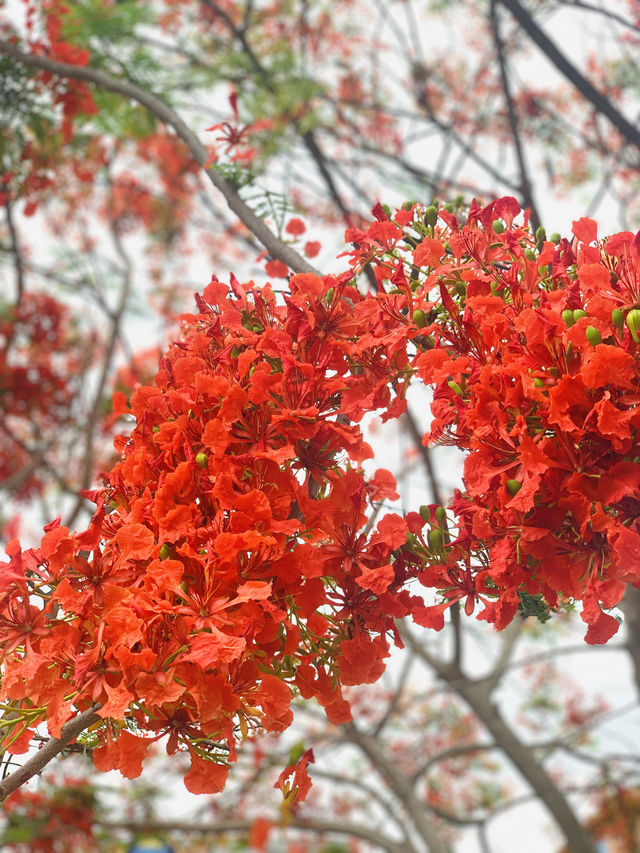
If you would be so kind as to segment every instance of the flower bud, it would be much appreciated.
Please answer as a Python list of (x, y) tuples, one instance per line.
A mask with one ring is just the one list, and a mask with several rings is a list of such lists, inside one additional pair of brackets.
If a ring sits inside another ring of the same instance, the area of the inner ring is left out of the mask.
[(445, 508), (441, 505), (437, 505), (435, 511), (435, 516), (437, 520), (441, 525), (446, 524), (447, 518)]
[(550, 237), (550, 241), (554, 243), (554, 244), (558, 244), (561, 239), (561, 235), (557, 232), (553, 232)]
[(507, 491), (511, 496), (515, 496), (522, 487), (522, 483), (515, 479), (508, 479), (505, 484)]
[(415, 325), (419, 328), (425, 328), (428, 324), (428, 318), (425, 312), (421, 309), (416, 309), (413, 314), (413, 321)]
[(624, 325), (625, 318), (624, 313), (621, 308), (613, 309), (611, 316), (612, 325), (617, 329), (622, 330)]
[(197, 465), (205, 470), (208, 466), (208, 456), (205, 452), (201, 452), (196, 455), (196, 461)]
[(585, 334), (588, 341), (594, 346), (596, 346), (601, 343), (602, 339), (601, 335), (597, 328), (591, 325), (587, 327)]
[(572, 309), (566, 309), (562, 310), (561, 315), (562, 319), (567, 327), (570, 328), (574, 323), (574, 314)]
[(425, 215), (425, 219), (427, 224), (432, 227), (436, 225), (438, 218), (438, 209), (434, 204), (426, 208)]
[(638, 332), (640, 329), (640, 309), (635, 308), (628, 312), (626, 319), (626, 324), (628, 327), (635, 342), (640, 344), (640, 340), (638, 336)]
[(546, 240), (546, 232), (544, 226), (539, 226), (535, 233), (536, 244), (541, 243)]
[(419, 509), (419, 513), (422, 519), (427, 523), (430, 519), (430, 510), (428, 505), (421, 505)]
[(166, 560), (172, 556), (172, 550), (171, 545), (167, 543), (163, 543), (160, 548), (159, 555), (160, 560)]
[(492, 224), (493, 229), (495, 233), (500, 234), (504, 233), (505, 229), (504, 223), (500, 220), (495, 220)]
[(574, 322), (577, 322), (580, 318), (588, 316), (587, 315), (586, 311), (580, 308), (573, 310), (573, 316)]
[(531, 248), (527, 248), (524, 252), (525, 257), (529, 260), (534, 261), (536, 260), (536, 254), (535, 250)]
[(442, 554), (444, 541), (443, 531), (438, 528), (433, 528), (428, 533), (427, 539), (429, 550), (436, 554)]

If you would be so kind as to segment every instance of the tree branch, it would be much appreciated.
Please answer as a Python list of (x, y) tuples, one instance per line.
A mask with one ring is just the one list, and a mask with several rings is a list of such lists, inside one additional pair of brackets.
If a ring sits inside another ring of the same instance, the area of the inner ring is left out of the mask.
[(59, 738), (50, 738), (35, 754), (25, 761), (23, 765), (0, 781), (0, 802), (4, 801), (9, 794), (16, 790), (35, 775), (39, 773), (70, 743), (77, 738), (79, 734), (101, 719), (96, 712), (100, 706), (94, 705), (65, 723), (61, 729), (61, 734)]
[(403, 641), (411, 648), (465, 701), (492, 736), (498, 746), (514, 765), (555, 819), (566, 839), (570, 850), (582, 853), (597, 853), (594, 842), (587, 830), (582, 826), (563, 793), (543, 767), (537, 761), (530, 748), (523, 743), (502, 717), (497, 707), (491, 700), (492, 679), (475, 681), (468, 678), (459, 668), (444, 664), (426, 650), (404, 626), (398, 625)]
[(10, 241), (10, 249), (13, 255), (16, 274), (16, 294), (15, 305), (18, 306), (25, 288), (24, 273), (24, 262), (22, 258), (17, 232), (13, 219), (11, 204), (8, 200), (5, 203), (6, 220)]
[[(184, 821), (161, 821), (157, 820), (133, 821), (96, 821), (97, 825), (107, 830), (123, 829), (135, 832), (149, 832), (154, 833), (175, 832), (206, 835), (216, 835), (232, 832), (247, 832), (252, 828), (253, 818), (235, 819), (231, 818), (212, 822)], [(360, 838), (390, 853), (403, 853), (406, 849), (403, 843), (395, 842), (374, 829), (357, 824), (352, 824), (345, 821), (327, 820), (312, 818), (302, 818), (290, 812), (286, 819), (286, 827), (292, 827), (307, 832), (318, 833), (332, 833)]]
[(279, 239), (239, 196), (235, 187), (214, 169), (208, 168), (209, 154), (196, 135), (175, 111), (159, 98), (128, 81), (116, 78), (104, 71), (84, 66), (77, 66), (52, 60), (47, 57), (25, 53), (5, 39), (0, 39), (0, 50), (28, 67), (39, 68), (61, 77), (83, 80), (104, 89), (134, 100), (149, 110), (162, 122), (173, 129), (177, 135), (186, 145), (196, 161), (204, 170), (209, 180), (223, 195), (229, 207), (270, 253), (297, 273), (317, 273), (319, 272), (289, 246)]
[(410, 777), (403, 773), (392, 760), (388, 758), (381, 745), (375, 738), (362, 732), (351, 722), (342, 727), (350, 742), (358, 746), (369, 759), (378, 772), (383, 776), (408, 813), (417, 831), (428, 846), (430, 853), (450, 853), (450, 848), (439, 836), (429, 818), (424, 803), (417, 798)]
[(626, 646), (631, 657), (635, 681), (638, 692), (640, 695), (640, 590), (628, 584), (625, 594), (621, 603), (620, 607), (625, 616), (626, 638)]
[(511, 13), (529, 36), (561, 73), (583, 96), (600, 113), (607, 117), (628, 143), (640, 149), (640, 131), (629, 122), (613, 105), (606, 95), (598, 91), (582, 73), (567, 58), (535, 22), (530, 15), (520, 4), (517, 0), (497, 0)]
[(489, 19), (500, 70), (501, 82), (507, 109), (509, 123), (520, 174), (521, 190), (525, 209), (529, 207), (533, 232), (537, 231), (541, 223), (534, 199), (518, 125), (518, 118), (515, 108), (511, 91), (510, 81), (508, 76), (503, 42), (500, 34), (498, 18), (496, 11), (496, 4), (499, 0), (491, 0)]

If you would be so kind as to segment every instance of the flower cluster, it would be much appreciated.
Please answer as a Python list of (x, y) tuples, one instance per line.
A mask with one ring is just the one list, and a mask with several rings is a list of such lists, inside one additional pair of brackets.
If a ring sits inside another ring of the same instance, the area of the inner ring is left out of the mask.
[[(167, 750), (188, 749), (192, 763), (185, 782), (192, 791), (217, 790), (223, 786), (236, 737), (246, 736), (256, 724), (276, 732), (290, 725), (292, 689), (317, 698), (335, 723), (351, 718), (340, 685), (373, 681), (381, 675), (388, 646), (384, 635), (411, 607), (404, 570), (392, 555), (406, 541), (407, 527), (400, 515), (386, 514), (374, 525), (371, 508), (396, 494), (393, 476), (380, 470), (367, 483), (360, 466), (371, 454), (357, 423), (372, 406), (390, 403), (389, 375), (401, 384), (408, 360), (371, 336), (368, 314), (358, 308), (368, 301), (352, 286), (350, 273), (338, 278), (297, 275), (290, 280), (291, 295), (279, 306), (270, 289), (211, 281), (198, 301), (200, 314), (184, 317), (185, 333), (162, 360), (154, 385), (137, 387), (129, 404), (137, 423), (131, 435), (116, 440), (122, 458), (107, 477), (105, 489), (92, 495), (98, 506), (88, 531), (73, 533), (56, 521), (48, 526), (39, 549), (22, 553), (16, 541), (9, 546), (10, 561), (2, 566), (1, 630), (5, 698), (21, 704), (22, 714), (5, 738), (8, 749), (24, 750), (31, 732), (28, 726), (45, 716), (53, 735), (76, 708), (98, 703), (102, 717), (129, 721), (128, 729), (112, 721), (102, 729), (93, 760), (100, 769), (118, 768), (127, 776), (137, 775), (149, 744), (168, 734)], [(129, 410), (124, 394), (116, 393), (116, 413)]]
[[(462, 600), (469, 615), (481, 601), (480, 617), (504, 628), (519, 609), (546, 611), (570, 600), (581, 601), (588, 642), (605, 642), (619, 624), (606, 610), (619, 602), (627, 582), (637, 582), (639, 471), (637, 358), (640, 306), (638, 244), (631, 233), (598, 242), (593, 221), (574, 222), (574, 241), (532, 237), (513, 198), (471, 207), (464, 223), (451, 211), (409, 205), (392, 215), (377, 205), (369, 228), (348, 230), (350, 270), (338, 276), (293, 275), (283, 301), (270, 288), (213, 279), (196, 300), (199, 314), (183, 316), (184, 335), (165, 353), (154, 382), (115, 396), (116, 412), (135, 416), (133, 433), (115, 440), (121, 458), (92, 497), (98, 506), (88, 530), (78, 533), (52, 522), (37, 550), (22, 552), (17, 541), (9, 545), (9, 562), (1, 565), (0, 640), (4, 670), (3, 697), (14, 704), (4, 746), (16, 752), (26, 748), (34, 724), (45, 717), (53, 735), (77, 709), (98, 705), (105, 722), (96, 733), (96, 767), (136, 777), (150, 743), (166, 736), (168, 752), (188, 751), (192, 762), (184, 781), (194, 793), (221, 789), (238, 741), (258, 725), (276, 733), (290, 725), (292, 692), (317, 699), (334, 723), (351, 718), (341, 686), (375, 681), (382, 673), (395, 618), (411, 615), (420, 625), (442, 628), (445, 609)], [(384, 420), (401, 416), (411, 382), (433, 386), (432, 425), (424, 440), (445, 440), (467, 450), (463, 486), (448, 508), (424, 505), (419, 512), (378, 514), (382, 502), (396, 497), (394, 478), (382, 469), (367, 480), (361, 464), (372, 455), (358, 424), (366, 413), (378, 411)], [(420, 585), (441, 592), (441, 603), (427, 604), (414, 592)], [(377, 287), (373, 294), (357, 287), (362, 270)]]
[[(464, 467), (464, 492), (456, 495), (448, 514), (432, 507), (408, 516), (416, 562), (427, 564), (419, 577), (425, 585), (445, 592), (440, 611), (462, 599), (469, 614), (479, 600), (485, 605), (480, 616), (503, 628), (521, 607), (540, 601), (553, 609), (561, 602), (582, 600), (582, 618), (588, 624), (587, 643), (603, 643), (619, 628), (616, 618), (601, 611), (619, 603), (628, 582), (638, 584), (640, 436), (639, 384), (640, 258), (638, 238), (628, 231), (598, 241), (596, 223), (586, 217), (573, 223), (573, 239), (547, 240), (542, 228), (534, 238), (527, 227), (514, 222), (520, 211), (515, 199), (505, 197), (484, 207), (473, 204), (464, 223), (448, 210), (400, 211), (393, 222), (384, 215), (365, 232), (350, 235), (356, 243), (353, 264), (373, 264), (381, 292), (392, 286), (404, 294), (410, 338), (417, 351), (410, 366), (425, 384), (433, 386), (432, 425), (424, 441), (446, 442), (468, 451)], [(442, 624), (442, 613), (432, 610), (430, 625)]]

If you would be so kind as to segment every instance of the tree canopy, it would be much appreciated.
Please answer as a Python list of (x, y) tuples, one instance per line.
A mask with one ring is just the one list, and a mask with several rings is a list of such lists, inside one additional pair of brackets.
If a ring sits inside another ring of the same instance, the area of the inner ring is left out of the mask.
[[(2, 481), (6, 546), (0, 612), (4, 749), (9, 756), (26, 753), (46, 721), (48, 743), (0, 783), (6, 797), (84, 732), (96, 768), (135, 778), (155, 743), (189, 756), (184, 783), (195, 794), (221, 791), (243, 740), (290, 728), (293, 698), (316, 699), (333, 725), (357, 726), (350, 687), (379, 681), (392, 647), (408, 647), (457, 692), (550, 810), (573, 850), (594, 850), (589, 831), (523, 743), (490, 716), (491, 678), (481, 690), (460, 670), (460, 626), (474, 614), (501, 630), (579, 610), (589, 644), (604, 644), (618, 631), (621, 605), (632, 630), (638, 621), (640, 237), (636, 236), (638, 132), (627, 116), (639, 83), (624, 61), (639, 37), (637, 3), (604, 10), (579, 2), (529, 9), (514, 0), (448, 3), (428, 11), (435, 31), (455, 19), (470, 41), (463, 56), (432, 38), (417, 3), (377, 3), (375, 26), (358, 3), (108, 2), (26, 3), (23, 16), (4, 16), (0, 41), (5, 131), (2, 142), (3, 258), (13, 281), (2, 304)], [(377, 460), (368, 431), (371, 416), (402, 424), (425, 474), (422, 499), (413, 507), (399, 501), (399, 476)], [(544, 231), (542, 199), (577, 185), (625, 206), (617, 232), (579, 209), (565, 235)], [(543, 17), (569, 14), (599, 21), (599, 54), (578, 63), (560, 49)], [(287, 808), (297, 808), (308, 792), (312, 752), (303, 749), (278, 780)], [(461, 486), (447, 493), (436, 471), (434, 445), (450, 445), (466, 452)], [(522, 77), (528, 51), (539, 51), (564, 83), (534, 88)], [(445, 665), (404, 623), (454, 634), (454, 657)], [(39, 545), (31, 548), (20, 535), (19, 500), (47, 522)], [(446, 850), (446, 843), (415, 807), (417, 831), (430, 850)], [(378, 743), (360, 732), (360, 746), (373, 762)], [(411, 787), (394, 790), (410, 810)], [(633, 634), (627, 645), (640, 672)]]

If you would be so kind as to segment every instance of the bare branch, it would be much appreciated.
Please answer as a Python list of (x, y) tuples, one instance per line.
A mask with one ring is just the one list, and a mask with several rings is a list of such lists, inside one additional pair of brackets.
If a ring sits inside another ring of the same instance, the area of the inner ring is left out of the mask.
[(639, 31), (640, 28), (630, 20), (625, 18), (621, 15), (612, 10), (608, 9), (585, 2), (581, 0), (556, 0), (560, 5), (577, 8), (596, 13), (627, 28)]
[(41, 772), (65, 747), (77, 738), (79, 734), (101, 719), (96, 712), (100, 706), (95, 705), (66, 722), (61, 729), (61, 734), (59, 738), (50, 738), (39, 751), (25, 761), (23, 765), (0, 781), (0, 802), (34, 776)]
[(13, 219), (12, 207), (10, 202), (6, 200), (5, 205), (6, 218), (10, 241), (10, 247), (14, 260), (16, 275), (16, 295), (15, 304), (18, 305), (25, 289), (24, 272), (24, 263), (21, 252), (17, 233)]
[(472, 681), (457, 667), (443, 663), (427, 651), (403, 625), (398, 625), (403, 641), (411, 648), (467, 703), (504, 753), (511, 761), (555, 819), (564, 834), (570, 849), (584, 853), (597, 853), (593, 839), (581, 824), (562, 791), (536, 758), (529, 747), (523, 743), (501, 715), (497, 706), (492, 702), (490, 693), (491, 681)]
[(428, 811), (424, 803), (416, 796), (411, 778), (400, 770), (394, 761), (390, 759), (380, 744), (375, 738), (360, 731), (352, 722), (342, 727), (350, 741), (359, 747), (386, 780), (389, 786), (399, 799), (409, 815), (417, 831), (429, 847), (430, 853), (450, 853), (449, 846), (442, 840), (428, 816)]
[[(218, 835), (230, 832), (241, 832), (246, 833), (251, 829), (253, 822), (252, 818), (236, 819), (231, 818), (212, 822), (186, 821), (161, 821), (157, 820), (137, 821), (97, 821), (97, 825), (110, 830), (123, 829), (135, 832), (147, 832), (154, 833), (175, 832), (205, 835)], [(302, 818), (292, 813), (287, 813), (286, 826), (313, 833), (332, 833), (360, 838), (390, 853), (403, 853), (407, 849), (403, 843), (393, 841), (377, 830), (358, 824), (352, 824), (345, 821)]]
[(625, 617), (626, 635), (627, 633), (626, 645), (632, 660), (634, 676), (637, 689), (640, 695), (640, 591), (628, 583), (624, 597), (620, 605)]
[(495, 0), (509, 10), (529, 36), (555, 66), (593, 106), (598, 112), (607, 117), (630, 145), (640, 148), (640, 131), (629, 122), (613, 105), (607, 96), (597, 90), (583, 74), (567, 58), (535, 22), (531, 16), (521, 5), (517, 0)]
[(519, 129), (518, 119), (511, 91), (511, 87), (506, 65), (506, 60), (502, 38), (500, 34), (498, 16), (496, 12), (496, 0), (491, 0), (490, 11), (490, 24), (497, 55), (500, 70), (501, 82), (507, 109), (507, 113), (520, 174), (521, 190), (524, 206), (530, 210), (532, 227), (535, 234), (541, 223), (534, 199), (532, 187), (529, 176)]
[(495, 689), (505, 672), (515, 649), (516, 644), (521, 635), (525, 620), (520, 617), (516, 616), (513, 620), (501, 634), (501, 643), (498, 655), (490, 673), (481, 680), (487, 688), (490, 693)]

